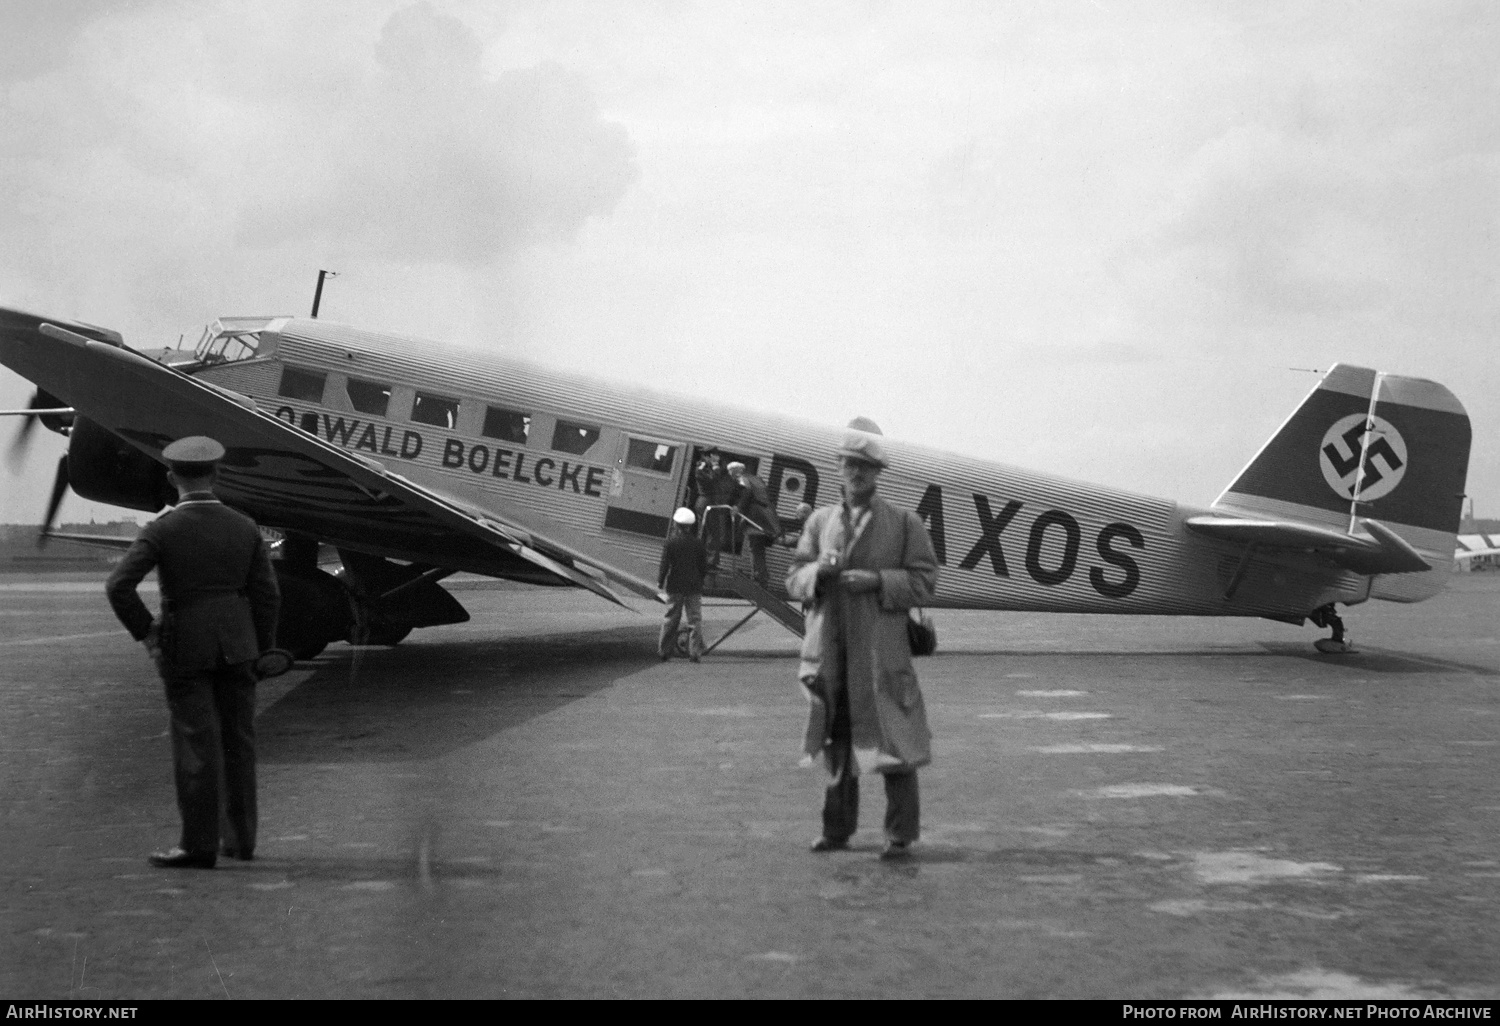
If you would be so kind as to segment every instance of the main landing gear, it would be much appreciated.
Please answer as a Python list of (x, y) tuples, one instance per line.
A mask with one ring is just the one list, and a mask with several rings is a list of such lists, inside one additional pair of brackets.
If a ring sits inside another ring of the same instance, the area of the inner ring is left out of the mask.
[(1329, 638), (1318, 639), (1313, 645), (1320, 652), (1326, 654), (1349, 654), (1357, 651), (1350, 640), (1346, 635), (1344, 622), (1337, 612), (1334, 604), (1330, 603), (1312, 612), (1308, 618), (1317, 626), (1331, 629), (1332, 633)]

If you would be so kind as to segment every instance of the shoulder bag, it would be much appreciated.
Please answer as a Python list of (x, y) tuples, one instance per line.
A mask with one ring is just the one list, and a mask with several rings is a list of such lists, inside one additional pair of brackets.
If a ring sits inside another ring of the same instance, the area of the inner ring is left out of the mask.
[(937, 646), (937, 638), (935, 626), (931, 618), (922, 613), (920, 609), (913, 609), (906, 622), (907, 635), (912, 656), (927, 656), (932, 654)]

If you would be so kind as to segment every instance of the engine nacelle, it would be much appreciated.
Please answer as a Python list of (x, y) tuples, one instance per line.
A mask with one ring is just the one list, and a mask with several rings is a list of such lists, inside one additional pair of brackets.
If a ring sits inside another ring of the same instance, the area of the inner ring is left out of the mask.
[(167, 480), (165, 468), (155, 460), (94, 422), (78, 415), (74, 420), (69, 436), (68, 455), (68, 481), (73, 491), (83, 498), (112, 505), (148, 512), (156, 512), (177, 498), (176, 491)]

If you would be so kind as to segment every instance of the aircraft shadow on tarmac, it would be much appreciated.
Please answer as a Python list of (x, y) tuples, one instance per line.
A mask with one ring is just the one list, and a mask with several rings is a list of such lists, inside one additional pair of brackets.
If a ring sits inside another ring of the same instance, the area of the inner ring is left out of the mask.
[(439, 757), (596, 692), (656, 662), (656, 625), (535, 637), (446, 642), (429, 646), (408, 644), (394, 649), (345, 649), (322, 661), (314, 673), (257, 715), (257, 758), (264, 764), (285, 764), (398, 761)]
[(1492, 677), (1500, 676), (1500, 670), (1490, 667), (1427, 656), (1414, 656), (1382, 650), (1364, 649), (1348, 654), (1331, 656), (1308, 650), (1304, 645), (1284, 642), (1262, 642), (1261, 645), (1269, 654), (1294, 658), (1334, 669), (1343, 669), (1366, 673), (1410, 675), (1441, 674), (1459, 674)]

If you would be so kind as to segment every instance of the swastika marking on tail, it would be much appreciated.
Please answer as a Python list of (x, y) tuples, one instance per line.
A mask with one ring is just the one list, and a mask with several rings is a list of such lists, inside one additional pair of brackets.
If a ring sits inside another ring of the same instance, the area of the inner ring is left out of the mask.
[(1326, 482), (1342, 498), (1353, 499), (1357, 488), (1361, 501), (1372, 501), (1392, 492), (1404, 477), (1408, 463), (1407, 447), (1399, 431), (1385, 418), (1364, 414), (1351, 414), (1336, 421), (1324, 435), (1320, 448), (1320, 465)]

